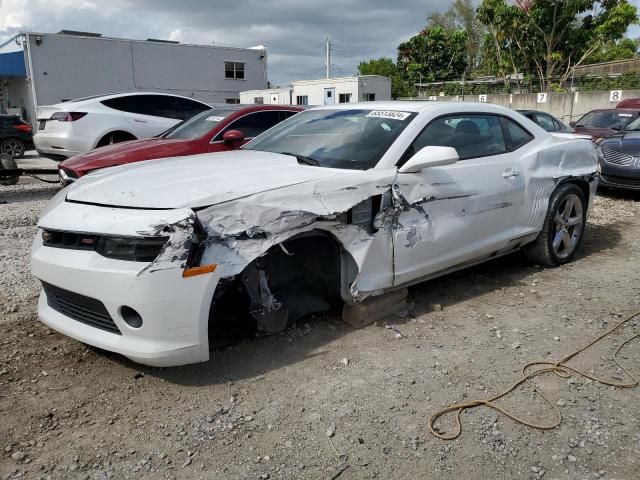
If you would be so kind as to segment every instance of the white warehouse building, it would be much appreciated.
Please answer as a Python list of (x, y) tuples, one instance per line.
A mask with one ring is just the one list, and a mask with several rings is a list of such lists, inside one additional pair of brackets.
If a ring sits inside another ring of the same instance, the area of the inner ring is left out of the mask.
[(300, 80), (292, 82), (291, 87), (287, 89), (276, 89), (250, 90), (240, 92), (240, 102), (244, 104), (285, 104), (314, 106), (366, 101), (384, 101), (391, 100), (391, 80), (386, 77), (374, 75), (357, 76), (312, 80)]
[(0, 46), (0, 113), (17, 113), (35, 125), (36, 107), (54, 104), (76, 98), (104, 94), (143, 91), (163, 92), (191, 97), (206, 103), (239, 103), (239, 92), (247, 88), (267, 88), (267, 52), (265, 47), (238, 48), (209, 45), (194, 45), (154, 39), (138, 40), (105, 37), (96, 33), (63, 30), (57, 34), (28, 32), (18, 34)]

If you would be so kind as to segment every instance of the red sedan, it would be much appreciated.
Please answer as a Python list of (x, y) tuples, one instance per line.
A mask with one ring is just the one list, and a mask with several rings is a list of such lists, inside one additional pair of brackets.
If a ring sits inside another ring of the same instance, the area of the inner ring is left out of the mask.
[(303, 109), (298, 107), (271, 105), (244, 107), (226, 107), (205, 111), (175, 126), (156, 137), (119, 143), (99, 148), (87, 153), (70, 158), (59, 164), (59, 173), (62, 186), (67, 185), (82, 176), (97, 169), (147, 160), (237, 149), (249, 140)]

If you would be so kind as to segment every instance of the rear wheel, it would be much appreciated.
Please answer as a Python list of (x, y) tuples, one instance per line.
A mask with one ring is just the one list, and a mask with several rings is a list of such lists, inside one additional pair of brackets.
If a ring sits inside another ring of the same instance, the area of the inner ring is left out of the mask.
[(6, 138), (0, 145), (0, 153), (11, 156), (13, 158), (20, 158), (24, 155), (26, 148), (25, 144), (20, 139), (14, 138)]
[(558, 266), (570, 262), (574, 257), (582, 241), (586, 224), (586, 203), (584, 194), (580, 188), (573, 184), (562, 184), (551, 196), (547, 213), (542, 231), (534, 242), (524, 248), (525, 255), (535, 262), (551, 266)]
[(15, 160), (12, 156), (5, 154), (0, 154), (0, 185), (7, 186), (14, 185), (18, 183), (19, 178), (17, 175), (13, 176), (2, 176), (2, 170), (9, 169), (16, 169), (18, 168), (17, 164)]

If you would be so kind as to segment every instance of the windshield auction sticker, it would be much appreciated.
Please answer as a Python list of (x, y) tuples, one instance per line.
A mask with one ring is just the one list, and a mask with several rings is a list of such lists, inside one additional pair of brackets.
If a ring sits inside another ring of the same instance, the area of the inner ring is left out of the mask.
[(210, 116), (206, 118), (206, 121), (217, 122), (224, 120), (225, 117), (217, 116)]
[(409, 112), (393, 111), (372, 111), (365, 117), (390, 119), (403, 121), (407, 119), (411, 115)]

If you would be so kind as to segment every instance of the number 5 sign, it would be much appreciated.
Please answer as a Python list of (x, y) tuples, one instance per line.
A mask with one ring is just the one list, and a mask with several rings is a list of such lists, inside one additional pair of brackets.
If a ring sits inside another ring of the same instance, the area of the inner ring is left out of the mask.
[(622, 98), (622, 91), (620, 90), (613, 90), (609, 92), (611, 93), (610, 94), (609, 98), (610, 102), (617, 102), (621, 100)]
[(537, 94), (537, 103), (547, 103), (547, 94), (546, 92), (542, 92)]

